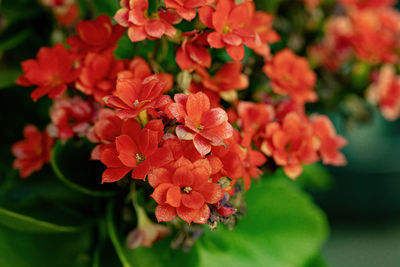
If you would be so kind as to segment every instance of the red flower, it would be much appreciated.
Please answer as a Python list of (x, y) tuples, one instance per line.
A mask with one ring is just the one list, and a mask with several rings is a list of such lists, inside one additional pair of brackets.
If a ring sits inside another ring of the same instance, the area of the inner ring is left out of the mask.
[(170, 24), (175, 24), (180, 22), (179, 16), (175, 16), (169, 11), (160, 11), (158, 14), (148, 15), (148, 0), (121, 0), (120, 4), (122, 8), (118, 10), (114, 17), (117, 22), (124, 27), (129, 27), (128, 31), (128, 35), (132, 42), (142, 41), (147, 38), (150, 39), (160, 39), (164, 34), (170, 37), (174, 36), (176, 32), (175, 28)]
[(138, 115), (142, 111), (151, 108), (155, 107), (156, 102), (160, 97), (165, 85), (160, 79), (157, 75), (152, 75), (141, 81), (129, 79), (118, 79), (116, 89), (113, 96), (108, 96), (104, 98), (104, 102), (109, 106), (117, 109), (117, 115), (124, 119), (128, 118), (132, 118)]
[(67, 27), (72, 26), (77, 20), (79, 16), (79, 6), (76, 2), (75, 0), (41, 0), (42, 3), (47, 6), (51, 8), (53, 13), (54, 13), (56, 19), (59, 24)]
[(276, 54), (271, 62), (266, 63), (263, 70), (271, 80), (271, 85), (274, 92), (281, 95), (289, 95), (297, 102), (302, 104), (306, 102), (312, 102), (317, 100), (317, 95), (313, 90), (316, 83), (316, 75), (309, 67), (307, 60), (294, 54), (290, 49), (284, 49)]
[(220, 108), (216, 108), (210, 109), (210, 102), (208, 97), (202, 92), (195, 93), (188, 96), (183, 94), (176, 94), (174, 98), (176, 102), (170, 105), (169, 110), (179, 123), (183, 123), (183, 125), (178, 125), (176, 128), (176, 133), (179, 139), (192, 140), (196, 148), (203, 157), (211, 151), (211, 145), (222, 145), (224, 139), (231, 137), (233, 133), (233, 127), (229, 124), (226, 112)]
[(16, 82), (22, 86), (38, 86), (31, 94), (32, 99), (35, 101), (47, 94), (52, 98), (60, 97), (64, 93), (67, 88), (67, 84), (75, 81), (79, 73), (78, 70), (73, 68), (73, 64), (75, 60), (75, 56), (65, 49), (63, 45), (59, 44), (50, 48), (45, 47), (40, 49), (37, 55), (37, 60), (31, 59), (22, 62), (22, 67), (24, 74), (19, 77)]
[[(242, 72), (243, 65), (235, 62), (227, 63), (219, 70), (218, 70), (214, 77), (210, 76), (206, 69), (202, 68), (196, 68), (196, 74), (200, 75), (202, 87), (198, 85), (192, 85), (192, 87), (198, 87), (196, 88), (191, 88), (191, 92), (200, 91), (204, 91), (210, 98), (218, 98), (218, 103), (220, 97), (229, 102), (233, 102), (237, 100), (237, 90), (243, 90), (247, 88), (249, 84), (248, 77), (244, 74)], [(216, 100), (212, 101), (216, 103)]]
[[(127, 79), (136, 80), (140, 82), (144, 80), (148, 77), (154, 74), (150, 67), (147, 63), (143, 58), (137, 56), (134, 59), (127, 63), (127, 69), (118, 73), (118, 78), (123, 79)], [(153, 75), (155, 75), (163, 84), (162, 93), (168, 92), (173, 86), (174, 78), (171, 74), (165, 73), (158, 73)]]
[(384, 117), (388, 120), (395, 120), (400, 117), (400, 76), (396, 75), (394, 67), (391, 65), (386, 65), (381, 68), (377, 81), (368, 88), (367, 95), (370, 101), (378, 104)]
[(123, 122), (121, 133), (122, 134), (115, 139), (115, 147), (106, 148), (101, 152), (100, 159), (108, 168), (103, 172), (102, 179), (103, 182), (114, 182), (123, 178), (128, 172), (132, 170), (132, 178), (144, 180), (151, 167), (156, 166), (161, 166), (171, 161), (171, 156), (168, 150), (164, 148), (158, 148), (158, 145), (162, 138), (163, 134), (163, 123), (159, 120), (154, 120), (147, 123), (145, 128), (143, 130), (136, 119), (129, 119)]
[(232, 185), (236, 183), (237, 180), (243, 177), (245, 172), (243, 162), (245, 158), (245, 152), (239, 144), (239, 134), (235, 129), (233, 136), (229, 138), (224, 141), (227, 146), (216, 146), (212, 147), (212, 155), (207, 158), (213, 157), (216, 158), (220, 161), (221, 165), (219, 172), (212, 176), (214, 182), (218, 182), (221, 177), (229, 177), (232, 181)]
[(267, 104), (242, 101), (240, 101), (238, 105), (238, 113), (240, 120), (240, 124), (243, 131), (243, 138), (242, 143), (245, 147), (250, 146), (252, 139), (256, 139), (255, 137), (264, 131), (266, 125), (272, 121), (275, 116), (275, 112), (273, 106)]
[(227, 52), (234, 61), (239, 61), (243, 59), (245, 53), (243, 45), (254, 44), (257, 39), (256, 33), (248, 25), (252, 18), (254, 9), (254, 5), (252, 2), (246, 1), (240, 4), (236, 5), (233, 0), (219, 0), (215, 10), (210, 6), (205, 6), (199, 9), (200, 20), (208, 27), (216, 30), (208, 35), (207, 40), (211, 47), (216, 48), (221, 48), (225, 47)]
[(336, 131), (332, 123), (327, 116), (323, 115), (313, 115), (311, 118), (312, 123), (314, 132), (320, 141), (321, 144), (319, 150), (322, 160), (324, 164), (329, 164), (337, 166), (341, 166), (346, 164), (346, 158), (342, 153), (338, 151), (347, 144), (346, 139), (341, 136), (336, 134)]
[(353, 34), (350, 39), (356, 53), (357, 58), (361, 60), (366, 61), (372, 64), (385, 63), (394, 63), (398, 60), (398, 56), (397, 52), (399, 47), (400, 23), (400, 13), (393, 9), (387, 8), (386, 9), (368, 10), (353, 12), (350, 17), (353, 24)]
[(366, 9), (371, 8), (369, 9), (374, 9), (382, 7), (388, 7), (393, 5), (397, 2), (394, 0), (339, 0), (340, 3), (348, 7), (356, 7), (360, 9)]
[(263, 172), (258, 168), (261, 166), (267, 161), (266, 157), (260, 151), (254, 150), (249, 145), (245, 150), (245, 157), (243, 161), (242, 160), (244, 167), (244, 171), (243, 180), (246, 191), (250, 188), (251, 182), (251, 178), (258, 178)]
[(26, 178), (32, 174), (32, 172), (37, 171), (41, 169), (44, 163), (48, 163), (50, 159), (51, 148), (53, 144), (53, 140), (49, 136), (45, 130), (42, 134), (34, 125), (26, 125), (24, 129), (24, 136), (25, 140), (16, 142), (12, 147), (12, 152), (16, 158), (14, 161), (13, 166), (14, 169), (19, 169), (21, 178)]
[(317, 64), (321, 64), (332, 71), (336, 71), (340, 67), (351, 57), (352, 53), (352, 45), (350, 41), (351, 37), (353, 33), (351, 22), (348, 17), (340, 16), (342, 17), (334, 17), (329, 19), (326, 25), (325, 30), (325, 38), (321, 44), (315, 45), (310, 47), (309, 52), (311, 59)]
[(172, 8), (176, 10), (177, 14), (184, 18), (186, 20), (190, 21), (194, 18), (196, 17), (196, 12), (195, 8), (203, 7), (203, 6), (211, 4), (215, 1), (213, 0), (164, 0), (165, 4), (167, 8)]
[(154, 169), (149, 176), (149, 183), (155, 189), (152, 195), (151, 195), (158, 204), (156, 211), (156, 216), (158, 221), (170, 221), (178, 216), (183, 220), (190, 224), (192, 222), (205, 224), (210, 216), (210, 209), (207, 204), (216, 204), (224, 195), (220, 186), (210, 181), (211, 168), (209, 162), (205, 159), (197, 161), (193, 163), (183, 157), (175, 163), (173, 167), (169, 169), (165, 168)]
[(79, 16), (79, 6), (77, 3), (73, 3), (73, 4), (61, 7), (59, 7), (53, 8), (53, 11), (56, 17), (57, 22), (61, 25), (66, 26), (73, 26), (76, 21), (78, 20)]
[(72, 36), (67, 39), (67, 42), (72, 48), (87, 52), (87, 51), (100, 52), (110, 48), (112, 49), (116, 47), (116, 44), (125, 32), (125, 29), (119, 25), (112, 25), (111, 19), (106, 15), (101, 15), (93, 21), (89, 20), (82, 21), (78, 23), (76, 31), (77, 31), (77, 36)]
[(79, 80), (76, 81), (75, 85), (77, 89), (88, 95), (93, 95), (97, 102), (101, 104), (105, 104), (102, 99), (106, 96), (112, 94), (115, 87), (118, 72), (122, 71), (124, 69), (124, 65), (123, 61), (115, 60), (112, 51), (107, 51), (101, 54), (89, 52), (86, 56), (84, 60)]
[[(206, 34), (197, 34), (197, 32), (184, 33), (185, 36), (181, 47), (179, 47), (176, 53), (176, 61), (178, 65), (181, 69), (186, 70), (192, 71), (198, 67), (204, 67), (209, 68), (211, 65), (211, 56), (207, 49), (208, 44), (206, 38), (205, 40)], [(192, 35), (195, 35), (190, 39), (188, 37)]]
[(107, 108), (99, 109), (98, 118), (94, 125), (89, 129), (87, 133), (87, 137), (91, 142), (96, 143), (101, 143), (92, 150), (91, 157), (92, 160), (100, 160), (100, 156), (102, 151), (107, 148), (113, 147), (115, 144), (115, 138), (121, 134), (121, 130), (123, 121), (117, 116), (116, 117), (115, 111)]
[(273, 122), (267, 125), (265, 133), (266, 138), (262, 145), (261, 150), (268, 156), (272, 156), (278, 166), (282, 166), (287, 176), (293, 179), (297, 178), (302, 173), (302, 163), (309, 164), (319, 161), (317, 152), (319, 148), (319, 142), (315, 139), (311, 123), (295, 112), (291, 112), (284, 118), (282, 122)]
[(85, 136), (88, 130), (89, 130), (90, 124), (94, 121), (97, 110), (93, 103), (82, 99), (79, 97), (75, 97), (73, 98), (60, 98), (55, 100), (53, 105), (50, 110), (50, 115), (52, 123), (48, 128), (49, 134), (53, 137), (58, 137), (62, 139), (67, 139), (72, 137), (75, 135), (81, 136)]
[(276, 42), (280, 40), (280, 37), (276, 31), (272, 30), (273, 17), (269, 14), (261, 11), (257, 11), (253, 15), (249, 25), (250, 28), (254, 30), (254, 32), (258, 34), (260, 41), (253, 43), (245, 44), (250, 48), (260, 55), (267, 57), (270, 55), (270, 50), (268, 44)]

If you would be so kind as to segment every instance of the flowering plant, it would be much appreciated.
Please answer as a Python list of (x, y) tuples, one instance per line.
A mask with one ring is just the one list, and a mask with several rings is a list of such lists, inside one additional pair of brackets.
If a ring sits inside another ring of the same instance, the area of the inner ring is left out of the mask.
[[(4, 126), (10, 119), (30, 123), (23, 128), (23, 140), (12, 144), (13, 166), (23, 180), (17, 180), (15, 172), (9, 171), (0, 191), (3, 205), (0, 209), (0, 224), (14, 229), (28, 231), (25, 235), (18, 233), (27, 245), (39, 233), (48, 233), (40, 242), (50, 250), (37, 251), (32, 260), (40, 266), (66, 262), (55, 255), (39, 257), (50, 251), (60, 253), (63, 243), (76, 244), (65, 251), (69, 264), (114, 266), (117, 261), (124, 266), (208, 265), (308, 266), (318, 259), (318, 251), (327, 234), (325, 217), (293, 180), (303, 180), (314, 173), (325, 173), (320, 164), (339, 166), (346, 165), (346, 159), (341, 150), (347, 143), (326, 114), (342, 103), (348, 122), (360, 121), (367, 110), (365, 98), (378, 106), (386, 119), (395, 120), (400, 116), (400, 79), (398, 75), (400, 15), (392, 6), (395, 1), (299, 1), (169, 0), (159, 1), (137, 0), (106, 1), (42, 0), (35, 10), (54, 13), (54, 28), (49, 30), (53, 45), (42, 43), (34, 58), (23, 60), (13, 90), (29, 91), (32, 101), (30, 111), (48, 110), (49, 118), (31, 119), (19, 102), (4, 119)], [(11, 244), (4, 253), (23, 246)], [(353, 112), (348, 110), (356, 105), (362, 107)], [(28, 98), (25, 94), (14, 99)], [(31, 125), (36, 120), (39, 126)]]

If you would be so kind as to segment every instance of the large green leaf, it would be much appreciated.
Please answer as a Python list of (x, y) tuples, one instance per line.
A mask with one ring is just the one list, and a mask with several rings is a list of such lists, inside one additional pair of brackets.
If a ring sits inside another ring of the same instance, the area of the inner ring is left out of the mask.
[(71, 190), (58, 181), (51, 172), (50, 168), (46, 167), (43, 171), (34, 174), (27, 179), (22, 180), (16, 174), (16, 172), (10, 172), (3, 183), (0, 184), (0, 225), (6, 226), (13, 229), (29, 232), (62, 233), (79, 231), (101, 215), (101, 209), (99, 212), (99, 206), (98, 199), (77, 193)]
[(315, 206), (307, 195), (294, 187), (290, 180), (280, 177), (263, 178), (261, 183), (253, 185), (247, 195), (248, 214), (240, 220), (238, 225), (231, 231), (221, 228), (214, 232), (206, 232), (205, 237), (200, 240), (197, 247), (200, 260), (200, 266), (269, 266), (292, 267), (302, 266), (318, 252), (328, 233), (326, 219), (322, 212)]
[(0, 224), (1, 224), (10, 228), (23, 231), (34, 232), (44, 232), (48, 233), (61, 232), (76, 232), (82, 228), (78, 226), (67, 226), (55, 224), (54, 223), (41, 220), (28, 216), (11, 211), (0, 207)]
[(90, 169), (90, 165), (97, 164), (89, 161), (90, 156), (90, 152), (85, 145), (76, 145), (73, 139), (64, 144), (60, 141), (53, 147), (51, 155), (51, 165), (57, 177), (63, 183), (70, 188), (84, 194), (96, 197), (107, 197), (114, 196), (115, 192), (112, 191), (100, 190), (109, 186), (106, 185), (101, 185), (101, 173), (96, 174), (92, 172), (93, 166)]
[(0, 266), (5, 267), (55, 267), (68, 267), (72, 266), (77, 267), (84, 267), (90, 265), (90, 249), (92, 237), (89, 231), (71, 234), (53, 234), (49, 235), (43, 234), (31, 234), (0, 227)]
[(308, 195), (298, 190), (294, 183), (283, 177), (274, 177), (270, 178), (263, 178), (260, 183), (254, 183), (247, 195), (248, 215), (240, 220), (232, 232), (222, 227), (213, 232), (208, 229), (189, 254), (177, 251), (171, 251), (168, 244), (169, 240), (162, 240), (156, 243), (152, 249), (140, 248), (133, 250), (128, 250), (125, 245), (124, 239), (119, 227), (116, 222), (112, 206), (109, 206), (107, 220), (110, 237), (123, 266), (197, 266), (228, 266), (233, 267), (238, 266), (267, 266), (296, 267), (306, 265), (318, 252), (327, 235), (327, 224), (324, 215), (312, 202)]

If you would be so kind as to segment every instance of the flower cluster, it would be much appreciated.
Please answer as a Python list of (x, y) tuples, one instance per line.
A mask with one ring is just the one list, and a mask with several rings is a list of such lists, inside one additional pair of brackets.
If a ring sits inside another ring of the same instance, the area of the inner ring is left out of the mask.
[(385, 118), (392, 120), (399, 118), (400, 114), (399, 109), (400, 97), (398, 92), (399, 88), (398, 81), (395, 70), (395, 66), (398, 62), (399, 58), (399, 48), (400, 44), (399, 40), (400, 30), (400, 13), (393, 6), (396, 1), (388, 0), (368, 0), (364, 1), (358, 0), (340, 0), (339, 2), (345, 7), (346, 13), (340, 16), (336, 16), (329, 19), (326, 26), (325, 38), (322, 42), (309, 48), (309, 53), (311, 57), (316, 63), (324, 66), (332, 71), (337, 71), (355, 58), (362, 64), (367, 64), (373, 67), (370, 77), (371, 85), (367, 93), (367, 98), (379, 105)]
[[(297, 56), (291, 49), (284, 49), (272, 55), (268, 45), (281, 37), (271, 28), (273, 17), (268, 13), (256, 10), (253, 1), (214, 0), (193, 1), (166, 0), (155, 12), (150, 11), (148, 0), (120, 0), (121, 8), (114, 17), (118, 24), (113, 24), (109, 17), (102, 15), (94, 20), (78, 22), (75, 35), (67, 39), (68, 49), (61, 44), (40, 49), (36, 58), (22, 62), (23, 73), (16, 82), (22, 86), (34, 86), (31, 96), (34, 101), (46, 96), (55, 100), (50, 110), (51, 123), (42, 135), (30, 125), (25, 131), (26, 141), (17, 143), (12, 149), (17, 158), (14, 166), (21, 170), (21, 176), (26, 177), (47, 162), (52, 139), (86, 138), (95, 144), (91, 157), (103, 163), (106, 167), (100, 179), (104, 184), (132, 178), (131, 184), (141, 180), (154, 189), (151, 196), (157, 204), (155, 215), (159, 222), (168, 222), (178, 217), (188, 223), (206, 224), (212, 214), (222, 217), (232, 216), (236, 210), (226, 202), (239, 191), (237, 185), (243, 184), (246, 190), (250, 188), (252, 179), (256, 179), (268, 168), (265, 164), (282, 167), (288, 177), (295, 179), (302, 173), (302, 166), (322, 160), (324, 164), (342, 165), (347, 162), (340, 150), (347, 141), (338, 134), (327, 116), (314, 114), (309, 117), (305, 111), (307, 103), (317, 101), (316, 75), (304, 57)], [(117, 59), (115, 49), (126, 28), (131, 41), (155, 40), (172, 41), (178, 44), (175, 53), (179, 73), (166, 73), (155, 67), (154, 58)], [(255, 52), (264, 66), (262, 76), (268, 88), (272, 89), (263, 100), (256, 103), (244, 93), (250, 85), (246, 62), (242, 62), (245, 56), (245, 46)], [(390, 103), (386, 96), (399, 89), (399, 81), (390, 73), (379, 79), (377, 89), (381, 106), (399, 110), (399, 103)], [(334, 26), (332, 32), (339, 32), (330, 45), (334, 47), (354, 44), (354, 38), (364, 38), (364, 33), (357, 33), (356, 24), (347, 42), (341, 41), (348, 31)], [(388, 43), (372, 60), (393, 60), (391, 35), (393, 30), (388, 23), (382, 22), (382, 27), (387, 31)], [(151, 232), (151, 238), (143, 236), (149, 223), (144, 223), (140, 239), (135, 239), (139, 232), (133, 232), (129, 244), (134, 247), (141, 242), (147, 246), (159, 235)], [(201, 25), (187, 32), (182, 32), (173, 26), (183, 21), (193, 21), (198, 16)], [(224, 49), (233, 61), (221, 63), (211, 56), (213, 49)], [(186, 75), (186, 87), (178, 85), (180, 75)], [(354, 49), (360, 57), (367, 48)]]

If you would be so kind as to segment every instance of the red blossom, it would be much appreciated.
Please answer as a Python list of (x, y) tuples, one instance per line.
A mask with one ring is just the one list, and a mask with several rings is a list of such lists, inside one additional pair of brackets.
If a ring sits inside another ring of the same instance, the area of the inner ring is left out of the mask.
[(79, 16), (79, 7), (78, 2), (77, 4), (75, 0), (41, 0), (42, 3), (47, 6), (51, 8), (54, 14), (57, 21), (60, 25), (68, 27), (73, 25), (77, 20)]
[(363, 61), (366, 61), (371, 64), (386, 63), (395, 63), (398, 59), (399, 38), (400, 32), (400, 13), (393, 9), (386, 8), (384, 9), (357, 11), (352, 12), (350, 15), (353, 27), (353, 34), (350, 39), (355, 51), (357, 58)]
[(205, 224), (210, 216), (210, 207), (206, 204), (216, 204), (224, 195), (221, 187), (214, 183), (210, 182), (211, 167), (207, 158), (193, 162), (183, 157), (174, 163), (170, 168), (159, 168), (152, 171), (149, 176), (149, 183), (155, 189), (152, 195), (153, 199), (158, 203), (156, 210), (156, 216), (158, 221), (170, 221), (178, 216), (183, 220), (190, 224), (192, 222)]
[[(191, 84), (190, 92), (194, 93), (198, 91), (203, 91), (211, 99), (213, 103), (219, 102), (219, 99), (222, 98), (229, 102), (233, 102), (237, 100), (237, 90), (243, 90), (247, 88), (249, 84), (248, 77), (244, 74), (242, 72), (243, 65), (235, 62), (227, 63), (212, 77), (211, 77), (206, 69), (202, 68), (196, 68), (196, 74), (200, 77), (201, 81), (201, 85), (195, 82)], [(211, 106), (219, 106), (214, 104)]]
[[(118, 73), (118, 78), (123, 79), (128, 79), (135, 80), (140, 82), (144, 80), (148, 77), (154, 74), (146, 61), (141, 57), (136, 56), (133, 60), (127, 62), (127, 69)], [(153, 75), (155, 75), (163, 84), (162, 93), (168, 92), (173, 86), (174, 78), (171, 74), (165, 73), (158, 73)]]
[(317, 137), (320, 141), (320, 146), (319, 150), (322, 160), (324, 164), (329, 164), (337, 166), (341, 166), (347, 163), (345, 156), (341, 152), (337, 151), (344, 147), (347, 143), (346, 139), (341, 136), (336, 134), (336, 131), (332, 123), (327, 116), (323, 115), (314, 115), (310, 118), (312, 123), (314, 132)]
[(71, 36), (67, 39), (67, 43), (74, 49), (78, 49), (85, 52), (91, 51), (96, 52), (101, 52), (108, 49), (114, 49), (119, 39), (121, 38), (125, 31), (125, 29), (119, 25), (112, 25), (111, 19), (106, 15), (101, 15), (93, 21), (89, 20), (82, 21), (78, 23), (76, 31), (77, 32), (77, 36)]
[(79, 97), (72, 98), (60, 98), (55, 100), (53, 105), (50, 110), (50, 115), (52, 123), (48, 129), (50, 135), (54, 137), (58, 137), (62, 139), (67, 139), (72, 137), (75, 135), (81, 136), (85, 136), (91, 124), (94, 120), (97, 112), (97, 108), (95, 107), (94, 103), (90, 101), (86, 101)]
[(196, 17), (196, 12), (195, 8), (203, 7), (203, 6), (212, 4), (215, 0), (164, 0), (166, 7), (169, 8), (175, 9), (178, 15), (179, 15), (186, 20), (190, 21), (194, 18)]
[(353, 31), (351, 22), (349, 18), (344, 16), (334, 17), (329, 19), (326, 25), (325, 30), (325, 37), (322, 43), (315, 45), (310, 47), (308, 52), (312, 60), (317, 64), (321, 64), (330, 70), (335, 71), (345, 63), (351, 56), (353, 51), (351, 42), (350, 42)]
[(396, 75), (395, 68), (391, 65), (384, 65), (381, 69), (377, 81), (372, 84), (367, 91), (367, 96), (370, 101), (378, 104), (381, 111), (384, 117), (388, 120), (394, 121), (400, 117), (400, 76)]
[(75, 60), (75, 55), (66, 50), (64, 46), (59, 44), (50, 48), (44, 47), (39, 50), (36, 60), (30, 59), (22, 62), (22, 67), (24, 74), (19, 77), (16, 82), (22, 86), (34, 86), (38, 87), (31, 93), (31, 98), (35, 101), (47, 94), (51, 98), (56, 98), (61, 96), (67, 88), (67, 84), (74, 82), (79, 74), (78, 70), (73, 68), (73, 64)]
[(312, 124), (300, 115), (294, 112), (290, 112), (281, 122), (272, 122), (265, 127), (265, 139), (262, 145), (261, 150), (268, 156), (272, 157), (277, 165), (282, 166), (287, 176), (293, 179), (297, 178), (302, 173), (302, 164), (310, 164), (315, 162), (319, 159), (317, 151), (318, 151), (320, 144), (314, 136)]
[(267, 160), (263, 153), (257, 150), (253, 150), (250, 145), (245, 150), (245, 157), (243, 161), (244, 169), (244, 170), (243, 180), (246, 191), (250, 188), (251, 182), (251, 178), (257, 178), (263, 173), (259, 167), (263, 165)]
[(223, 140), (232, 136), (233, 132), (232, 126), (229, 124), (226, 112), (220, 108), (214, 108), (210, 109), (210, 102), (208, 96), (201, 92), (189, 95), (181, 94), (176, 94), (174, 98), (176, 102), (169, 106), (169, 110), (173, 116), (178, 120), (176, 121), (183, 124), (176, 127), (176, 133), (179, 139), (188, 140), (193, 140), (194, 145), (201, 155), (203, 156), (209, 153), (212, 145), (223, 145)]
[(243, 138), (242, 143), (246, 146), (250, 146), (252, 139), (258, 139), (259, 135), (263, 133), (266, 125), (273, 120), (275, 116), (275, 112), (273, 106), (267, 104), (261, 103), (256, 103), (244, 101), (240, 101), (238, 105), (238, 115), (240, 119), (240, 123), (243, 133)]
[(215, 9), (210, 6), (205, 6), (199, 9), (199, 13), (200, 19), (207, 27), (215, 30), (208, 35), (207, 40), (211, 47), (216, 48), (221, 48), (225, 47), (227, 52), (234, 61), (239, 61), (243, 59), (245, 53), (243, 45), (251, 44), (254, 45), (259, 38), (252, 28), (248, 27), (254, 12), (254, 3), (247, 1), (237, 4), (232, 0), (219, 0)]
[(171, 11), (165, 10), (160, 11), (156, 14), (148, 15), (148, 0), (121, 0), (120, 3), (121, 7), (114, 16), (114, 18), (122, 27), (128, 27), (128, 35), (132, 42), (141, 41), (147, 39), (160, 39), (164, 34), (170, 37), (174, 36), (177, 30), (170, 24), (175, 24), (180, 22), (179, 16), (175, 16)]
[(146, 77), (143, 81), (139, 81), (136, 79), (130, 79), (122, 78), (117, 80), (116, 89), (113, 96), (108, 96), (103, 99), (107, 106), (114, 107), (117, 111), (117, 115), (123, 119), (136, 117), (140, 112), (149, 108), (155, 108), (157, 101), (160, 97), (165, 85), (156, 74)]
[(382, 7), (388, 7), (393, 5), (397, 2), (394, 0), (339, 0), (339, 2), (347, 7), (355, 7), (359, 9), (374, 9)]
[(122, 134), (115, 139), (115, 146), (107, 148), (101, 151), (100, 159), (108, 168), (103, 172), (102, 179), (103, 182), (114, 182), (123, 178), (128, 172), (132, 171), (132, 178), (144, 180), (146, 176), (152, 167), (162, 166), (166, 163), (170, 162), (172, 157), (167, 149), (157, 147), (162, 138), (163, 134), (163, 123), (159, 120), (154, 120), (147, 123), (145, 128), (142, 129), (136, 119), (129, 119), (123, 122), (121, 133)]
[(246, 44), (246, 45), (252, 49), (257, 53), (267, 58), (270, 54), (270, 50), (268, 44), (276, 42), (280, 40), (280, 36), (276, 31), (272, 30), (273, 17), (269, 14), (261, 11), (257, 11), (253, 15), (249, 25), (250, 28), (254, 30), (254, 32), (258, 34), (260, 41)]
[(314, 90), (316, 83), (316, 75), (310, 68), (306, 59), (298, 56), (288, 49), (284, 49), (275, 55), (272, 61), (266, 63), (263, 70), (271, 80), (271, 86), (274, 92), (281, 95), (289, 95), (297, 102), (302, 104), (306, 102), (313, 102), (317, 100), (317, 95)]
[[(196, 32), (189, 32), (191, 33), (186, 33), (182, 43), (182, 46), (177, 49), (176, 56), (176, 61), (178, 65), (181, 69), (186, 70), (192, 71), (198, 67), (202, 67), (209, 68), (211, 65), (211, 56), (207, 49), (208, 44), (206, 38), (206, 34), (199, 34)], [(192, 39), (189, 37), (193, 35)]]
[(96, 143), (100, 143), (92, 150), (91, 157), (92, 160), (100, 160), (100, 156), (102, 151), (107, 148), (113, 147), (115, 144), (115, 138), (121, 134), (121, 130), (123, 121), (115, 114), (115, 111), (107, 108), (99, 109), (98, 117), (93, 126), (89, 129), (87, 133), (87, 137), (91, 142)]
[(96, 101), (101, 104), (105, 104), (102, 99), (106, 96), (112, 94), (115, 88), (116, 81), (118, 73), (124, 69), (124, 65), (123, 61), (119, 60), (115, 60), (112, 51), (107, 51), (103, 53), (97, 53), (89, 52), (84, 59), (82, 68), (81, 69), (81, 73), (78, 79), (75, 84), (76, 88), (81, 91), (87, 95), (93, 95)]
[(24, 128), (24, 140), (16, 142), (11, 148), (12, 152), (16, 158), (13, 163), (13, 169), (19, 169), (21, 178), (25, 178), (31, 175), (35, 171), (39, 171), (42, 167), (44, 163), (48, 163), (50, 160), (50, 155), (53, 142), (52, 137), (51, 139), (45, 130), (42, 134), (34, 125), (26, 125)]

